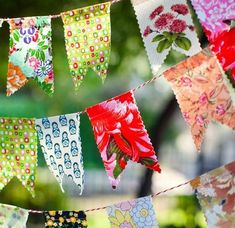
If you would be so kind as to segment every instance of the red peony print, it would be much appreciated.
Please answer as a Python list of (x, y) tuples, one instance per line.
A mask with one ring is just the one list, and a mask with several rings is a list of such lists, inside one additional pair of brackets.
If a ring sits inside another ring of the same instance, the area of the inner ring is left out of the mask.
[(146, 37), (151, 33), (152, 33), (152, 31), (150, 27), (151, 26), (147, 26), (144, 31), (143, 36)]
[(181, 33), (185, 31), (187, 27), (186, 22), (182, 20), (178, 19), (177, 19), (173, 21), (169, 28), (170, 31), (174, 33)]
[(155, 26), (158, 30), (159, 31), (160, 31), (168, 27), (172, 22), (174, 18), (174, 15), (170, 13), (166, 13), (161, 15), (160, 16), (155, 22)]
[(152, 20), (158, 15), (159, 15), (163, 12), (164, 8), (162, 5), (158, 7), (150, 14), (149, 18)]
[(176, 5), (172, 5), (171, 8), (173, 11), (179, 13), (177, 14), (186, 15), (190, 12), (189, 11), (187, 5), (183, 4), (174, 4)]

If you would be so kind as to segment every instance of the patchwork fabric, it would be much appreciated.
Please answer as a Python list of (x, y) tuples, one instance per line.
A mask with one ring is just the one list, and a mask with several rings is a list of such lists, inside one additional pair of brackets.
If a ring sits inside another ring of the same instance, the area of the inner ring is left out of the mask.
[(222, 228), (235, 227), (235, 166), (235, 161), (231, 163), (224, 166), (211, 171), (201, 176), (196, 178), (192, 182), (191, 180), (191, 185), (195, 190), (200, 203), (205, 215), (207, 222), (209, 228), (214, 228), (218, 227)]
[(194, 56), (189, 58), (163, 73), (164, 75), (171, 85), (179, 104), (182, 113), (185, 120), (191, 128), (191, 132), (197, 149), (200, 150), (204, 134), (208, 125), (211, 120), (215, 120), (235, 130), (235, 107), (228, 89), (227, 82), (222, 72), (215, 56), (211, 55), (209, 51), (205, 50)]
[(8, 22), (10, 26), (10, 43), (8, 71), (7, 88), (7, 95), (9, 96), (18, 90), (27, 83), (30, 78), (36, 81), (40, 86), (47, 94), (52, 95), (54, 91), (54, 76), (52, 64), (52, 49), (51, 44), (52, 40), (51, 35), (51, 21), (50, 17), (30, 17), (26, 18), (18, 18), (9, 20)]
[(110, 55), (110, 51), (111, 43), (110, 44), (111, 36), (110, 13), (110, 2), (108, 2), (66, 12), (61, 14), (64, 25), (65, 42), (66, 46), (68, 60), (71, 73), (74, 83), (77, 90), (87, 72), (89, 68), (93, 69), (101, 78), (104, 82), (107, 74)]
[(153, 74), (157, 73), (171, 49), (173, 49), (188, 56), (191, 56), (201, 51), (200, 43), (199, 43), (195, 29), (186, 0), (165, 1), (151, 0), (132, 0), (132, 2), (137, 18), (139, 24), (140, 30), (144, 43), (148, 56), (150, 63), (152, 67)]
[(79, 228), (84, 228), (88, 227), (88, 224), (86, 218), (86, 214), (82, 211), (45, 211), (47, 212), (44, 212), (45, 221), (46, 219), (45, 226), (46, 228), (53, 227), (58, 227)]
[(62, 182), (64, 175), (73, 180), (80, 189), (80, 193), (82, 194), (84, 181), (84, 177), (83, 160), (81, 148), (80, 131), (79, 129), (80, 125), (80, 116), (77, 114), (69, 114), (65, 115), (57, 116), (46, 118), (38, 119), (36, 120), (37, 128), (38, 135), (42, 149), (47, 165), (54, 175), (59, 183), (62, 190), (64, 193)]
[(0, 227), (3, 228), (26, 228), (26, 224), (28, 219), (28, 211), (24, 209), (9, 205), (4, 204), (0, 204)]
[(147, 197), (139, 198), (134, 200), (122, 202), (108, 207), (107, 212), (111, 226), (111, 228), (120, 228), (124, 227), (133, 228), (157, 228), (158, 226), (156, 219), (155, 211), (154, 210), (151, 197), (149, 196)]
[(131, 91), (91, 107), (86, 110), (92, 124), (96, 142), (102, 157), (107, 174), (114, 189), (116, 187), (119, 181), (119, 176), (125, 168), (129, 160), (140, 163), (153, 170), (160, 172), (160, 167), (153, 147), (144, 126), (140, 115), (132, 92)]
[(35, 183), (35, 177), (37, 162), (37, 136), (35, 124), (35, 119), (17, 118), (5, 118), (1, 117), (0, 120), (0, 190), (15, 176), (19, 179), (26, 188), (31, 193), (34, 198), (35, 194), (34, 189)]

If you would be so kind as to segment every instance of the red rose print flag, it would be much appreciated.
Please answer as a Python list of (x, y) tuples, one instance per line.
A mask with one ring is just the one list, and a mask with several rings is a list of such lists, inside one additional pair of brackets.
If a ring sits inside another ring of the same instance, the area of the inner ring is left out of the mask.
[(196, 12), (205, 32), (210, 43), (210, 48), (216, 55), (223, 67), (226, 72), (231, 78), (235, 87), (235, 29), (233, 24), (232, 26), (232, 20), (235, 20), (235, 0), (192, 0), (192, 3)]
[(184, 118), (190, 127), (195, 144), (198, 150), (200, 150), (204, 134), (208, 125), (211, 120), (215, 120), (235, 130), (235, 106), (229, 92), (226, 79), (215, 56), (211, 54), (207, 49), (198, 54), (189, 58), (163, 73), (165, 77), (169, 82), (175, 94)]
[(195, 29), (186, 0), (165, 1), (153, 0), (132, 0), (132, 2), (137, 18), (139, 24), (140, 30), (144, 43), (152, 69), (154, 75), (159, 70), (161, 66), (164, 62), (171, 49), (173, 49), (186, 55), (187, 56), (191, 56), (201, 51), (200, 43), (199, 43)]
[(119, 180), (119, 176), (125, 168), (129, 160), (139, 163), (155, 171), (160, 172), (160, 167), (153, 147), (144, 126), (137, 107), (135, 101), (133, 93), (131, 91), (91, 107), (86, 110), (92, 124), (95, 137), (107, 174), (114, 189), (118, 184)]

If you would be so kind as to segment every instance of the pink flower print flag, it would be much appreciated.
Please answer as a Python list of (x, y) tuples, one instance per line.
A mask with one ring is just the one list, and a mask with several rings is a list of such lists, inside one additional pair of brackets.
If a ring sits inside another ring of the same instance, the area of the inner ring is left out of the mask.
[(68, 61), (70, 70), (74, 83), (76, 89), (77, 89), (86, 75), (89, 68), (96, 72), (101, 78), (104, 81), (106, 77), (108, 69), (110, 55), (110, 51), (111, 43), (110, 44), (111, 36), (110, 13), (110, 2), (106, 2), (92, 6), (82, 8), (66, 12), (61, 14), (64, 25), (65, 42), (66, 46)]
[(158, 226), (154, 209), (152, 201), (152, 199), (149, 195), (148, 197), (139, 198), (137, 199), (123, 202), (110, 206), (109, 205), (106, 209), (111, 226), (111, 228), (120, 228), (124, 227), (133, 228), (157, 228)]
[(51, 44), (52, 40), (51, 35), (51, 21), (50, 17), (29, 17), (27, 18), (17, 18), (9, 20), (8, 22), (10, 26), (10, 44), (8, 69), (7, 88), (7, 95), (10, 96), (26, 84), (31, 77), (43, 89), (48, 95), (52, 95), (54, 91), (54, 76), (52, 64), (52, 51)]
[(201, 51), (200, 43), (199, 43), (195, 29), (186, 0), (165, 1), (151, 0), (132, 0), (132, 2), (137, 18), (139, 24), (140, 30), (152, 69), (154, 75), (156, 74), (165, 60), (171, 49), (173, 49), (186, 55), (187, 56), (191, 56)]
[(219, 168), (213, 170), (203, 175), (198, 177), (191, 181), (191, 185), (193, 189), (195, 189), (196, 194), (206, 218), (207, 222), (209, 228), (229, 228), (235, 227), (235, 166), (235, 160), (233, 162), (225, 165)]
[(200, 150), (204, 134), (208, 125), (211, 120), (215, 120), (235, 130), (235, 107), (227, 86), (227, 82), (215, 56), (211, 54), (207, 49), (198, 54), (189, 58), (175, 66), (164, 72), (164, 76), (169, 82), (176, 96), (182, 113), (185, 120), (191, 128), (191, 131), (197, 150)]
[(64, 192), (62, 184), (63, 178), (65, 175), (72, 180), (79, 188), (82, 195), (84, 180), (83, 157), (82, 156), (80, 134), (80, 116), (74, 112), (74, 114), (70, 114), (39, 119), (36, 120), (38, 136), (45, 159), (47, 164), (49, 168), (56, 178), (59, 183), (62, 190)]
[(86, 110), (92, 125), (97, 145), (101, 154), (107, 174), (111, 183), (113, 188), (117, 186), (120, 178), (119, 176), (125, 168), (129, 160), (139, 163), (155, 171), (160, 172), (160, 167), (155, 152), (143, 123), (136, 104), (133, 93), (131, 91), (116, 97), (93, 106)]
[(35, 186), (35, 177), (37, 162), (37, 136), (35, 123), (35, 119), (17, 118), (5, 118), (1, 117), (0, 120), (0, 184), (0, 190), (2, 190), (15, 175), (22, 183), (25, 187), (32, 195), (34, 198), (35, 194), (34, 188)]

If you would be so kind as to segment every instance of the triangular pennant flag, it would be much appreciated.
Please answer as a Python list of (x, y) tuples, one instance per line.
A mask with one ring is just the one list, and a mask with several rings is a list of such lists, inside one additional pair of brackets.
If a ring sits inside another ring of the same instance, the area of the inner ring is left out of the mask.
[(30, 78), (36, 81), (40, 86), (47, 94), (52, 95), (54, 91), (54, 76), (52, 62), (52, 49), (51, 44), (52, 40), (51, 35), (51, 21), (50, 17), (45, 16), (43, 17), (37, 17), (19, 18), (7, 20), (10, 26), (10, 43), (8, 71), (7, 86), (7, 95), (9, 96), (18, 90), (26, 84)]
[(75, 88), (77, 89), (86, 75), (89, 68), (93, 69), (102, 79), (104, 81), (106, 77), (108, 69), (110, 55), (111, 41), (110, 9), (110, 2), (107, 2), (87, 7), (65, 12), (61, 14), (64, 25), (65, 42), (70, 71), (74, 82)]
[(46, 118), (38, 119), (36, 120), (37, 128), (38, 135), (44, 156), (47, 164), (49, 168), (56, 178), (59, 183), (62, 190), (64, 193), (62, 182), (64, 175), (73, 180), (80, 189), (80, 194), (82, 194), (84, 181), (83, 156), (82, 156), (80, 134), (80, 116), (77, 114), (69, 114), (65, 115), (57, 116)]
[(1, 204), (0, 205), (0, 227), (5, 228), (26, 228), (26, 224), (28, 219), (28, 214), (29, 214), (27, 210), (17, 207), (11, 205)]
[(113, 187), (115, 188), (119, 181), (119, 176), (125, 168), (129, 160), (140, 163), (153, 170), (160, 172), (160, 167), (155, 152), (143, 123), (137, 107), (135, 101), (133, 93), (131, 91), (93, 106), (86, 110), (92, 124), (95, 137), (107, 174)]
[(34, 189), (35, 183), (35, 177), (37, 162), (37, 136), (35, 124), (35, 119), (17, 118), (5, 118), (1, 117), (0, 120), (0, 158), (0, 190), (15, 176), (20, 180), (27, 190), (31, 193), (34, 198), (35, 194)]
[(139, 198), (137, 199), (123, 202), (110, 206), (109, 205), (106, 209), (111, 226), (111, 228), (120, 228), (124, 227), (137, 228), (157, 228), (158, 226), (154, 209), (152, 202), (152, 198), (149, 196), (147, 197)]
[(216, 228), (214, 227), (226, 228), (235, 227), (235, 161), (231, 163), (211, 171), (203, 175), (198, 177), (191, 181), (191, 186), (196, 190), (196, 194), (205, 215), (207, 222), (209, 228)]
[(140, 30), (144, 43), (148, 56), (150, 63), (152, 67), (153, 74), (157, 73), (171, 49), (173, 49), (188, 56), (191, 56), (199, 52), (200, 52), (201, 48), (197, 36), (186, 0), (163, 1), (153, 0), (150, 1), (146, 0), (132, 0), (132, 2), (137, 18), (139, 24)]
[(198, 150), (200, 150), (204, 134), (208, 125), (211, 120), (215, 120), (235, 130), (235, 108), (228, 89), (227, 82), (219, 65), (215, 56), (211, 55), (210, 51), (204, 50), (198, 54), (189, 58), (168, 70), (163, 74), (169, 82), (175, 94), (184, 118), (190, 127), (194, 142)]
[(226, 0), (228, 1), (220, 0), (216, 0), (212, 1), (208, 0), (192, 0), (192, 3), (196, 12), (205, 32), (210, 43), (210, 48), (216, 55), (223, 67), (227, 74), (231, 76), (233, 80), (233, 84), (235, 85), (235, 63), (234, 65), (235, 59), (235, 29), (232, 25), (232, 20), (235, 20), (235, 4), (234, 0)]
[(45, 225), (46, 228), (55, 227), (64, 227), (73, 228), (71, 227), (78, 228), (84, 228), (88, 227), (88, 224), (86, 218), (86, 213), (85, 215), (84, 211), (46, 211), (44, 212), (45, 222), (46, 220)]

